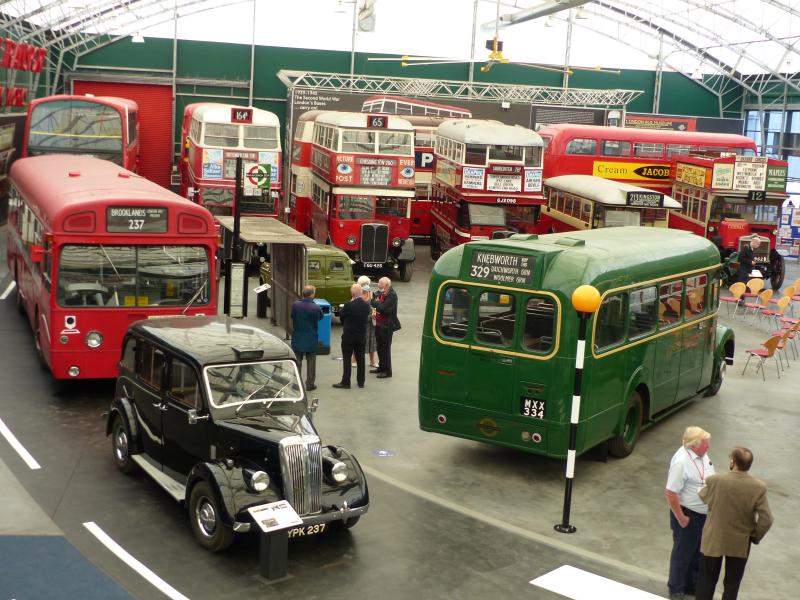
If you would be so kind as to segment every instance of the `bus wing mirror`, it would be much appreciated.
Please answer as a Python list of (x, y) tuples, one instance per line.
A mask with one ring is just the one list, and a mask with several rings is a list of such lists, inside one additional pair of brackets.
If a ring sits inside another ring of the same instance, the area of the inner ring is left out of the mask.
[(41, 263), (44, 259), (45, 251), (43, 246), (37, 245), (32, 245), (30, 248), (30, 257), (33, 263)]

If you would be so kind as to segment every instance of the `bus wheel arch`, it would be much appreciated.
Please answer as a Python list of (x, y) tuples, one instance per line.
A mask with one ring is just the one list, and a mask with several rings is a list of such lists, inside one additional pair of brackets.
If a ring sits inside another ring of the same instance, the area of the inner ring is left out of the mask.
[(644, 406), (642, 396), (639, 391), (643, 387), (639, 385), (630, 395), (627, 402), (621, 427), (618, 434), (611, 438), (608, 443), (609, 454), (618, 458), (622, 458), (626, 457), (632, 453), (639, 438), (642, 426)]

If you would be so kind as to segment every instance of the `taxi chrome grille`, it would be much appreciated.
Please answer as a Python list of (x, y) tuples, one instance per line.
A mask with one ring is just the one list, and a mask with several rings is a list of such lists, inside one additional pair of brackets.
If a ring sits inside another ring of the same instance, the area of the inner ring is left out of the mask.
[(322, 472), (321, 447), (320, 439), (313, 435), (284, 437), (280, 442), (280, 457), (285, 496), (297, 513), (302, 516), (321, 512), (321, 494)]
[(373, 263), (385, 263), (387, 260), (389, 237), (389, 229), (387, 225), (376, 223), (365, 223), (361, 225), (361, 238), (360, 257), (362, 262)]

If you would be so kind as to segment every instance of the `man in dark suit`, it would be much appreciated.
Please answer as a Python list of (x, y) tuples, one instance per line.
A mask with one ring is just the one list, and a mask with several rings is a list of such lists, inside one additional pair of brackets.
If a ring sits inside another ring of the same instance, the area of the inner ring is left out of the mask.
[(748, 473), (754, 456), (749, 449), (738, 447), (732, 450), (730, 456), (730, 472), (708, 477), (705, 485), (699, 492), (700, 499), (708, 505), (709, 513), (703, 530), (696, 600), (712, 600), (722, 564), (722, 557), (725, 557), (725, 570), (723, 600), (736, 600), (750, 549), (751, 543), (758, 544), (772, 525), (773, 520), (767, 499), (765, 484)]
[(739, 266), (737, 272), (737, 280), (741, 282), (745, 283), (752, 278), (751, 274), (754, 269), (755, 257), (755, 253), (758, 249), (760, 247), (761, 241), (759, 237), (754, 237), (750, 242), (743, 245), (738, 258)]
[(387, 277), (382, 277), (378, 283), (379, 288), (370, 304), (376, 309), (376, 337), (379, 366), (369, 372), (376, 373), (378, 378), (392, 378), (391, 348), (393, 333), (402, 327), (397, 317), (398, 297), (392, 287), (391, 280)]
[(338, 383), (333, 384), (334, 388), (350, 389), (351, 385), (351, 357), (355, 354), (357, 366), (357, 386), (363, 389), (365, 380), (365, 342), (367, 327), (367, 322), (371, 313), (371, 308), (368, 302), (362, 298), (362, 287), (358, 284), (352, 284), (351, 289), (351, 300), (340, 309), (340, 319), (342, 323), (342, 330), (341, 345), (343, 360), (343, 373), (342, 380)]

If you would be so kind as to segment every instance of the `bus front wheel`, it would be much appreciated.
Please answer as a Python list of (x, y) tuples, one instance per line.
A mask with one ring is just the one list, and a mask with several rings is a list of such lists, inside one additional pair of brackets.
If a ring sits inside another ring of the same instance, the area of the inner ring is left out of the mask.
[(785, 275), (784, 260), (782, 256), (773, 250), (774, 254), (771, 256), (770, 265), (770, 282), (774, 290), (779, 290), (783, 284)]
[(437, 237), (435, 228), (432, 228), (431, 235), (430, 248), (431, 258), (436, 261), (441, 255), (441, 251)]
[(726, 363), (724, 358), (720, 360), (720, 364), (716, 371), (714, 378), (711, 385), (704, 394), (706, 397), (710, 397), (716, 395), (719, 391), (724, 380), (726, 371)]
[(410, 282), (412, 278), (413, 272), (413, 262), (409, 261), (401, 261), (399, 264), (399, 271), (400, 277), (403, 282)]
[(643, 405), (641, 396), (638, 391), (634, 391), (629, 400), (622, 430), (620, 435), (610, 438), (608, 448), (610, 454), (615, 457), (622, 458), (626, 457), (632, 453), (640, 435), (643, 417)]

